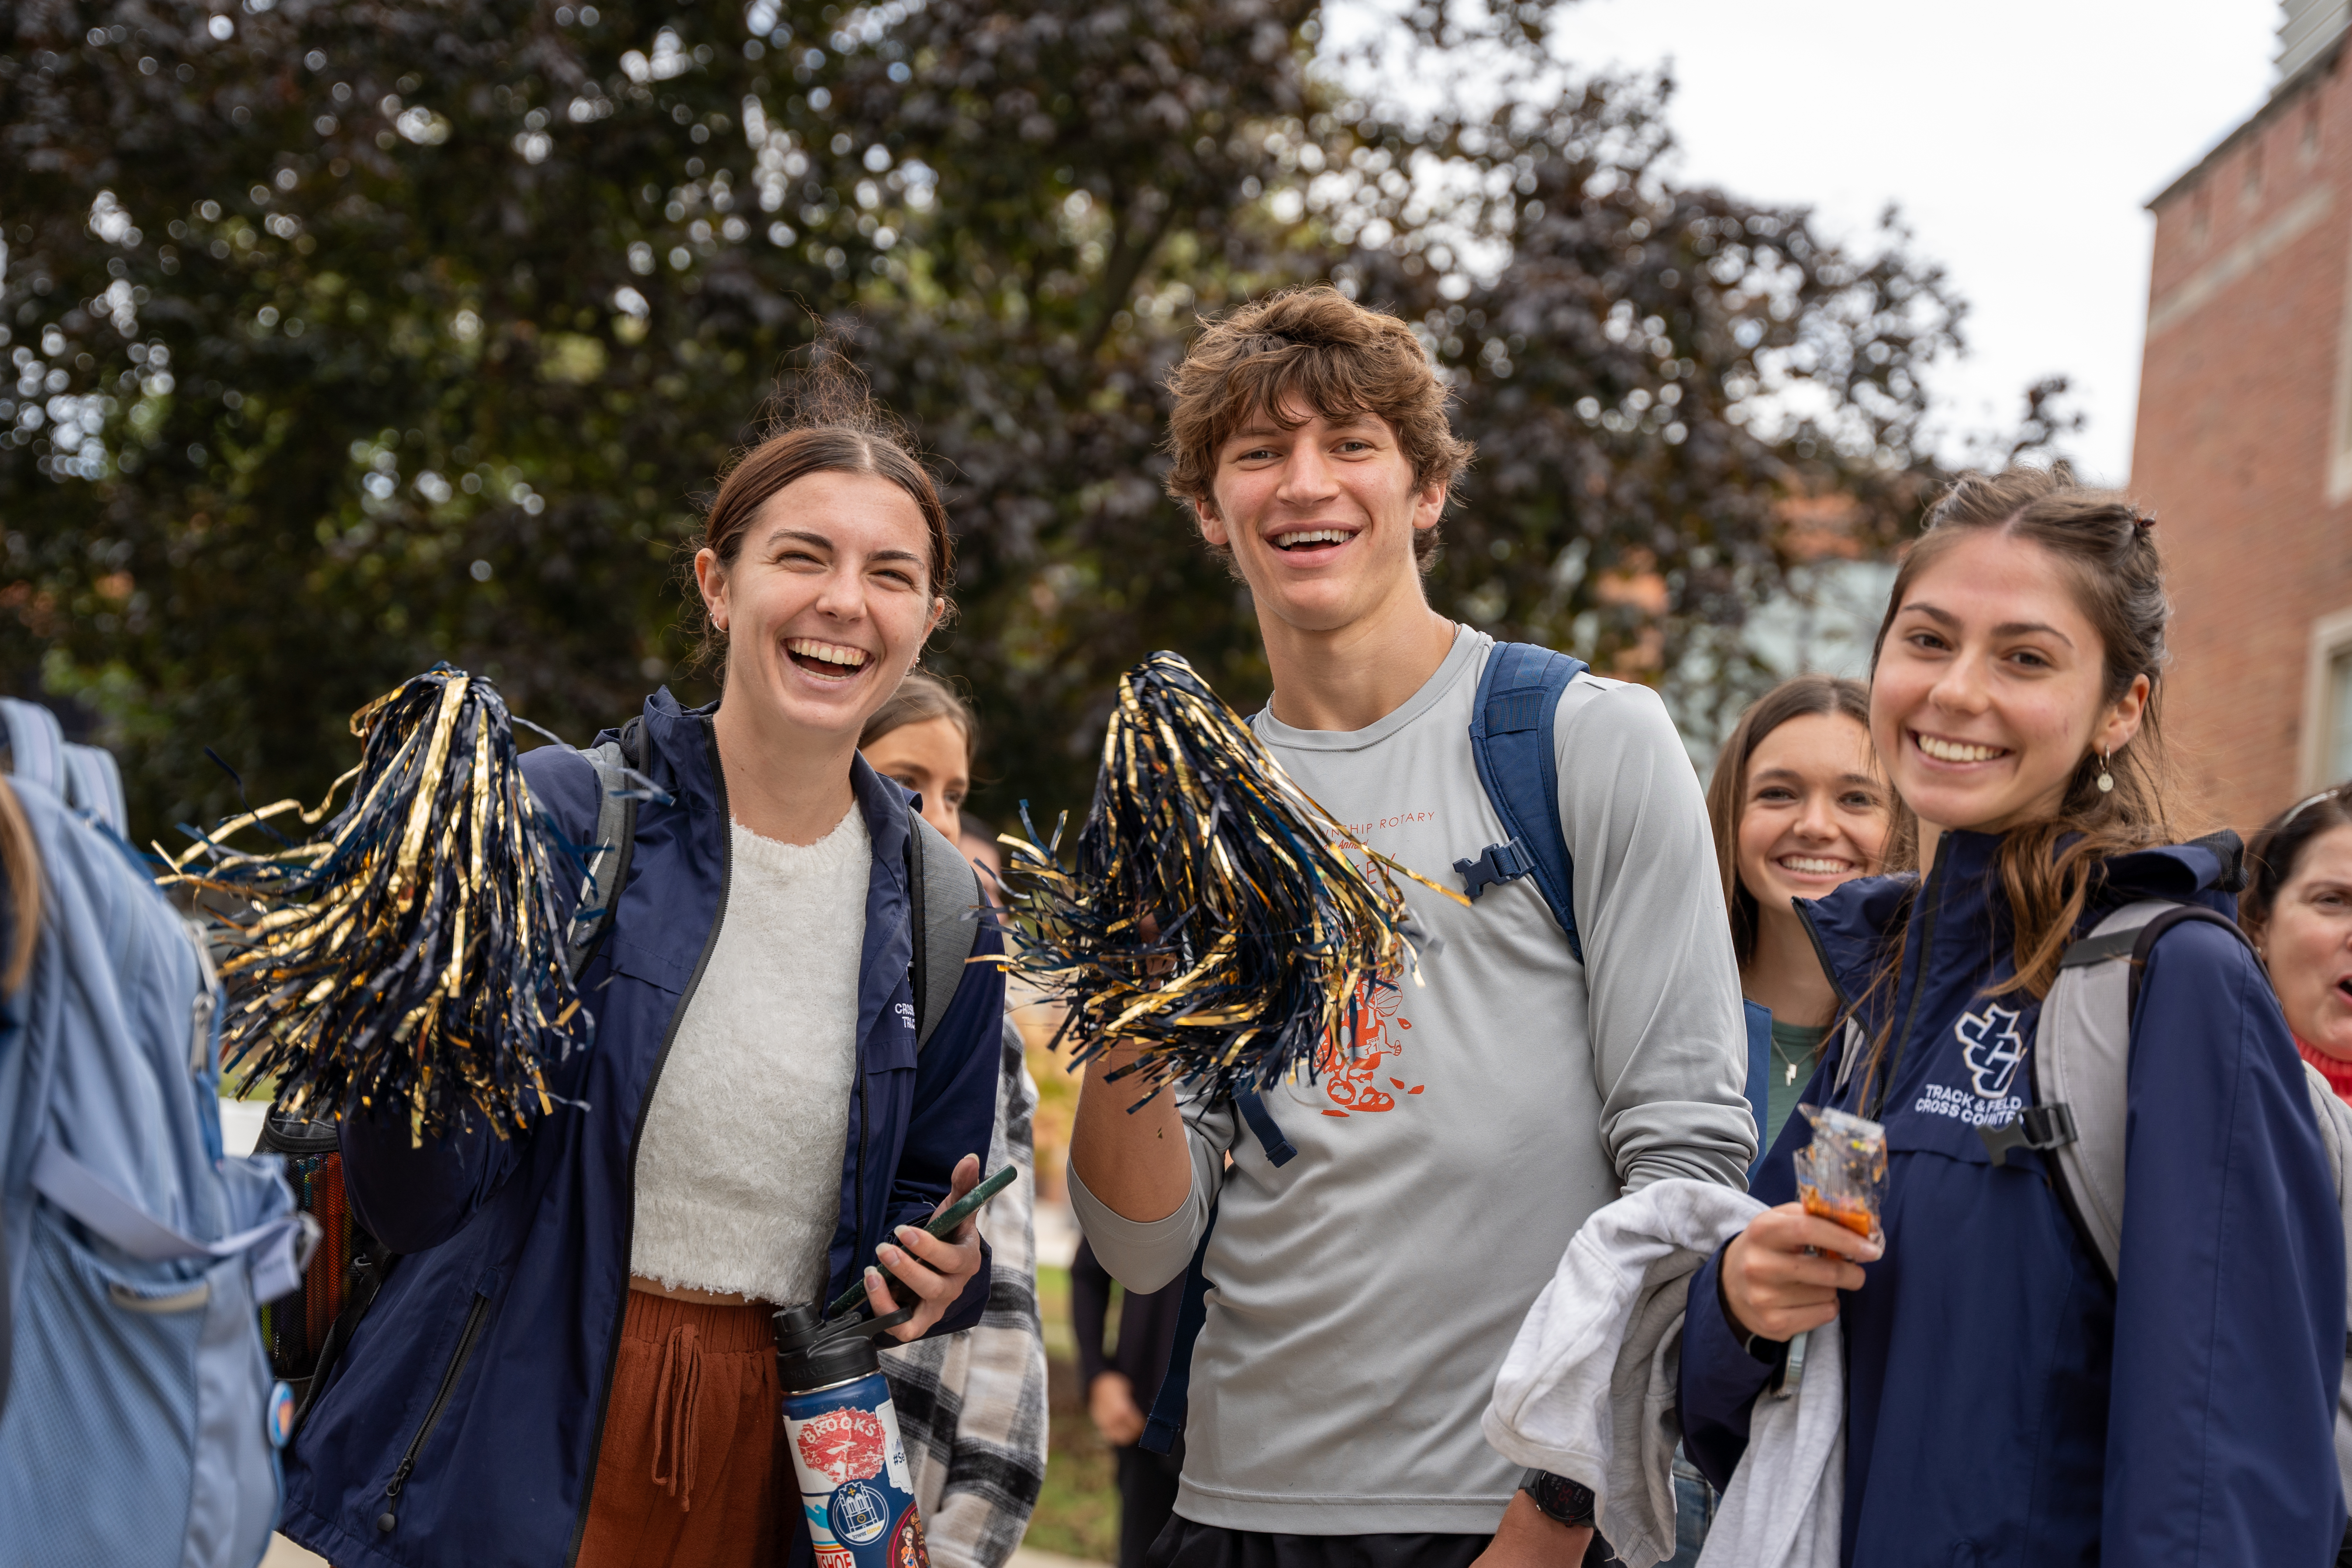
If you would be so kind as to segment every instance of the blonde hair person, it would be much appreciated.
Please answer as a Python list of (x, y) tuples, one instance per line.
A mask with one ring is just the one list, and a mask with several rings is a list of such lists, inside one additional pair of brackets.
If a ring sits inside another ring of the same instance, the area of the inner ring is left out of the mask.
[[(1010, 1163), (1021, 1173), (1013, 1184), (992, 1201), (980, 1227), (992, 1252), (989, 1301), (977, 1325), (884, 1352), (882, 1368), (890, 1382), (931, 1559), (941, 1568), (1001, 1568), (1019, 1545), (1044, 1483), (1048, 1447), (1047, 1367), (1036, 1291), (1034, 1220), (1034, 1118), (1038, 1090), (1026, 1068), (1022, 1037), (1008, 1016), (1002, 1030), (995, 1120), (988, 1174)], [(945, 680), (918, 668), (866, 723), (859, 746), (871, 767), (919, 796), (924, 817), (952, 843), (962, 843), (961, 805), (969, 793), (979, 727), (971, 710)]]

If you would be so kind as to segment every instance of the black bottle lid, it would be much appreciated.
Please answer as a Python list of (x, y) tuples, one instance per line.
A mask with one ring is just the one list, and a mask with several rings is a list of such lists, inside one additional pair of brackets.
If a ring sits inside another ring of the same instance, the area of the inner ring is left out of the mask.
[(873, 1338), (913, 1316), (911, 1307), (879, 1320), (850, 1318), (824, 1321), (814, 1302), (791, 1307), (773, 1314), (780, 1384), (786, 1394), (804, 1393), (842, 1384), (879, 1371), (878, 1354)]

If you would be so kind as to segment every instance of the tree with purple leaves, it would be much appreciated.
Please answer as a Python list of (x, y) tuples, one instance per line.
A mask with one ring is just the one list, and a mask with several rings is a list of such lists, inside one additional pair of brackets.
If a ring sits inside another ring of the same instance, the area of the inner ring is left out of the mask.
[(978, 808), (1081, 804), (1118, 671), (1153, 647), (1175, 647), (1244, 706), (1266, 680), (1250, 614), (1160, 488), (1166, 373), (1203, 314), (1288, 282), (1325, 278), (1413, 321), (1460, 396), (1456, 427), (1479, 446), (1430, 590), (1446, 614), (1659, 682), (1699, 722), (1758, 683), (1739, 628), (1811, 551), (1880, 552), (1902, 536), (1932, 479), (1922, 367), (1956, 343), (1959, 305), (1893, 225), (1858, 251), (1823, 236), (1808, 215), (1677, 184), (1667, 167), (1664, 81), (1571, 77), (1549, 64), (1546, 8), (1402, 11), (1382, 25), (1439, 109), (1381, 108), (1308, 0), (1083, 0), (550, 5), (516, 0), (23, 0), (0, 18), (0, 668), (94, 726), (122, 758), (142, 836), (228, 810), (236, 794), (206, 744), (273, 795), (317, 790), (347, 759), (346, 714), (438, 658), (494, 678), (515, 710), (577, 738), (636, 705), (687, 657), (675, 568), (703, 484), (815, 336), (833, 331), (939, 459), (959, 536), (961, 621), (929, 655), (999, 715), (1004, 778)]

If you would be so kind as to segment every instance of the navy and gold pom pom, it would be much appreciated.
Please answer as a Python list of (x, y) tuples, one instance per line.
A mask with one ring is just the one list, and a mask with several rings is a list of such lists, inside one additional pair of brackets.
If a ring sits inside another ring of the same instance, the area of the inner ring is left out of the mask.
[(1138, 1061), (1113, 1076), (1138, 1074), (1152, 1093), (1172, 1081), (1214, 1095), (1265, 1089), (1301, 1072), (1313, 1076), (1318, 1044), (1328, 1038), (1349, 1049), (1360, 985), (1375, 976), (1394, 983), (1413, 965), (1409, 914), (1392, 871), (1461, 902), (1461, 898), (1369, 849), (1290, 779), (1245, 723), (1178, 655), (1161, 651), (1122, 676), (1092, 800), (1070, 867), (1058, 858), (1060, 830), (1048, 845), (1005, 836), (1012, 952), (1005, 967), (1061, 1000), (1067, 1010), (1055, 1044), (1068, 1040), (1080, 1062), (1121, 1041), (1141, 1046)]
[(350, 727), (364, 744), (351, 802), (313, 842), (254, 853), (231, 847), (236, 836), (291, 816), (314, 824), (326, 814), (287, 800), (226, 821), (175, 861), (166, 882), (192, 887), (227, 924), (236, 950), (220, 967), (230, 998), (223, 1026), (225, 1059), (248, 1079), (275, 1079), (279, 1106), (307, 1117), (335, 1118), (352, 1101), (404, 1114), (415, 1136), (430, 1137), (481, 1113), (501, 1135), (526, 1129), (551, 1106), (547, 1068), (589, 1038), (593, 1024), (570, 977), (541, 814), (519, 769), (510, 714), (489, 682), (442, 665), (355, 712)]

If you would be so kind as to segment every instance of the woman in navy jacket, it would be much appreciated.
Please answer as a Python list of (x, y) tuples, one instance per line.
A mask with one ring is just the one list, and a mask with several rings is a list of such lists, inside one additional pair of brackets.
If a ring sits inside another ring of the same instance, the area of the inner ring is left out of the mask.
[[(871, 1300), (887, 1302), (877, 1258), (921, 1299), (903, 1338), (970, 1326), (985, 1302), (987, 1262), (970, 1224), (950, 1243), (904, 1232), (972, 1182), (991, 1135), (1003, 988), (994, 965), (972, 963), (919, 1053), (909, 988), (908, 796), (856, 756), (863, 720), (889, 697), (946, 606), (949, 535), (929, 476), (871, 415), (856, 406), (845, 416), (772, 436), (725, 477), (696, 567), (716, 631), (726, 639), (724, 701), (689, 712), (659, 691), (644, 707), (641, 770), (667, 798), (644, 801), (616, 914), (580, 981), (598, 1029), (550, 1085), (562, 1102), (526, 1137), (501, 1139), (480, 1128), (412, 1148), (406, 1121), (352, 1110), (341, 1134), (349, 1192), (360, 1220), (399, 1258), (289, 1456), (285, 1531), (343, 1568), (564, 1563), (646, 1559), (641, 1547), (594, 1539), (591, 1492), (617, 1485), (600, 1467), (627, 1319), (645, 1307), (682, 1313), (722, 1298), (631, 1277), (642, 1147), (657, 1083), (709, 969), (747, 829), (784, 846), (856, 837), (871, 841), (863, 883), (863, 941), (845, 947), (842, 1026), (854, 985), (855, 1039), (837, 1044), (846, 1128), (838, 1173), (803, 1206), (836, 1216), (821, 1268), (825, 1300), (864, 1275)], [(547, 746), (523, 759), (532, 789), (572, 843), (593, 838), (598, 784), (578, 753)], [(779, 1440), (755, 1462), (780, 1469), (745, 1535), (812, 1557)], [(705, 1518), (713, 1479), (742, 1441), (703, 1444)], [(677, 1393), (682, 1416), (715, 1397), (708, 1376)], [(738, 1291), (734, 1313), (762, 1327), (769, 1305)], [(743, 1430), (766, 1434), (780, 1416), (746, 1406)], [(975, 952), (1002, 951), (994, 931), (983, 930)]]
[(2345, 1534), (2331, 1426), (2345, 1352), (2344, 1256), (2336, 1203), (2293, 1045), (2252, 954), (2220, 926), (2183, 922), (2157, 942), (2147, 967), (2130, 1056), (2126, 1215), (2116, 1280), (2076, 1235), (2031, 1151), (1992, 1165), (1978, 1130), (2009, 1121), (2035, 1096), (2027, 1053), (2059, 955), (2109, 909), (2147, 897), (2228, 908), (2234, 846), (2167, 845), (2154, 712), (2166, 612), (2149, 522), (2116, 496), (2077, 489), (2062, 468), (1964, 479), (1941, 500), (1899, 575), (1874, 656), (1871, 728), (1891, 783), (1918, 817), (1925, 877), (1865, 879), (1800, 906), (1862, 1043), (1829, 1051), (1803, 1097), (1885, 1121), (1889, 1152), (1881, 1252), (1795, 1205), (1791, 1160), (1811, 1129), (1793, 1119), (1762, 1164), (1754, 1189), (1769, 1208), (1693, 1279), (1683, 1347), (1681, 1411), (1688, 1450), (1711, 1480), (1727, 1486), (1747, 1444), (1750, 1409), (1797, 1332), (1839, 1319), (1848, 1368), (1841, 1563), (1870, 1565), (2325, 1563)]

